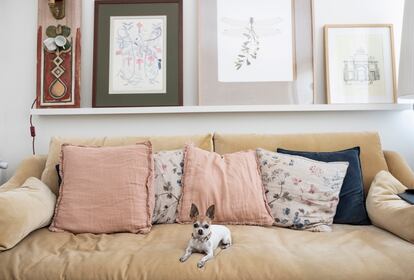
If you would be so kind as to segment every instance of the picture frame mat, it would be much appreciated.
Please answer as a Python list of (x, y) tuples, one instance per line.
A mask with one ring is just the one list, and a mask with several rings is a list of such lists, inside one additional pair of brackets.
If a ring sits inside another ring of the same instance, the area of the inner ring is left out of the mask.
[(109, 68), (109, 94), (152, 94), (150, 93), (159, 94), (166, 94), (166, 87), (167, 71), (166, 73), (167, 65), (167, 44), (166, 35), (163, 39), (163, 67), (162, 74), (163, 72), (163, 86), (161, 90), (138, 90), (140, 89), (129, 90), (117, 91), (113, 89), (113, 77), (114, 73), (112, 73), (113, 69), (113, 47), (114, 39), (115, 33), (114, 35), (113, 25), (115, 20), (122, 20), (129, 19), (133, 20), (142, 19), (159, 19), (163, 20), (163, 32), (168, 35), (168, 21), (167, 16), (163, 15), (153, 15), (149, 16), (110, 16), (110, 45)]
[[(289, 82), (296, 80), (296, 72), (295, 13), (295, 0), (262, 0), (253, 6), (250, 1), (230, 0), (225, 1), (217, 1), (217, 8), (216, 12), (217, 20), (218, 75), (219, 82)], [(233, 12), (237, 6), (237, 13)]]

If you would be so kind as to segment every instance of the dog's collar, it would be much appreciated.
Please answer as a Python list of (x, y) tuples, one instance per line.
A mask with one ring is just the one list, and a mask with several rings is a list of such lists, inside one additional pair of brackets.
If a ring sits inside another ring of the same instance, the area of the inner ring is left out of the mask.
[(201, 242), (205, 242), (209, 240), (211, 238), (212, 232), (210, 232), (207, 236), (200, 238), (199, 237), (195, 237), (193, 233), (192, 234), (192, 238), (197, 240)]

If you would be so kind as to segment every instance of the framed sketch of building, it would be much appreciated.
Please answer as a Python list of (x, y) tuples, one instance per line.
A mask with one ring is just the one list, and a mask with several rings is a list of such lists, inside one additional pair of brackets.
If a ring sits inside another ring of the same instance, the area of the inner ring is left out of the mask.
[(393, 29), (392, 25), (326, 25), (325, 30), (326, 79), (327, 83), (327, 95), (328, 103), (340, 104), (345, 103), (396, 103), (396, 83), (394, 47), (393, 36)]

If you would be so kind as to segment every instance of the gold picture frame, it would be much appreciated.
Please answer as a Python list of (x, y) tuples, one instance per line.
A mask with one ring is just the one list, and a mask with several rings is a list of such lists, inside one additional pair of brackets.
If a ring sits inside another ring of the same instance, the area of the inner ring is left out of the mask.
[(328, 104), (372, 104), (397, 103), (396, 67), (395, 58), (394, 31), (392, 24), (337, 24), (333, 25), (325, 25), (324, 30), (326, 89)]

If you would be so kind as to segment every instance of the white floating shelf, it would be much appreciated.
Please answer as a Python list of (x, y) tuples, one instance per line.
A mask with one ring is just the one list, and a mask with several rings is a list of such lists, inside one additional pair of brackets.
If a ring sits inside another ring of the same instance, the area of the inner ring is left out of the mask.
[(413, 109), (413, 104), (347, 104), (343, 105), (325, 104), (316, 104), (314, 105), (252, 105), (246, 106), (242, 105), (238, 106), (200, 106), (154, 107), (132, 107), (110, 108), (87, 108), (65, 109), (31, 109), (31, 115), (45, 116), (96, 115), (122, 115), (145, 114), (183, 114), (206, 113), (249, 113), (262, 112), (266, 113), (279, 112), (320, 112), (369, 111), (400, 111)]

